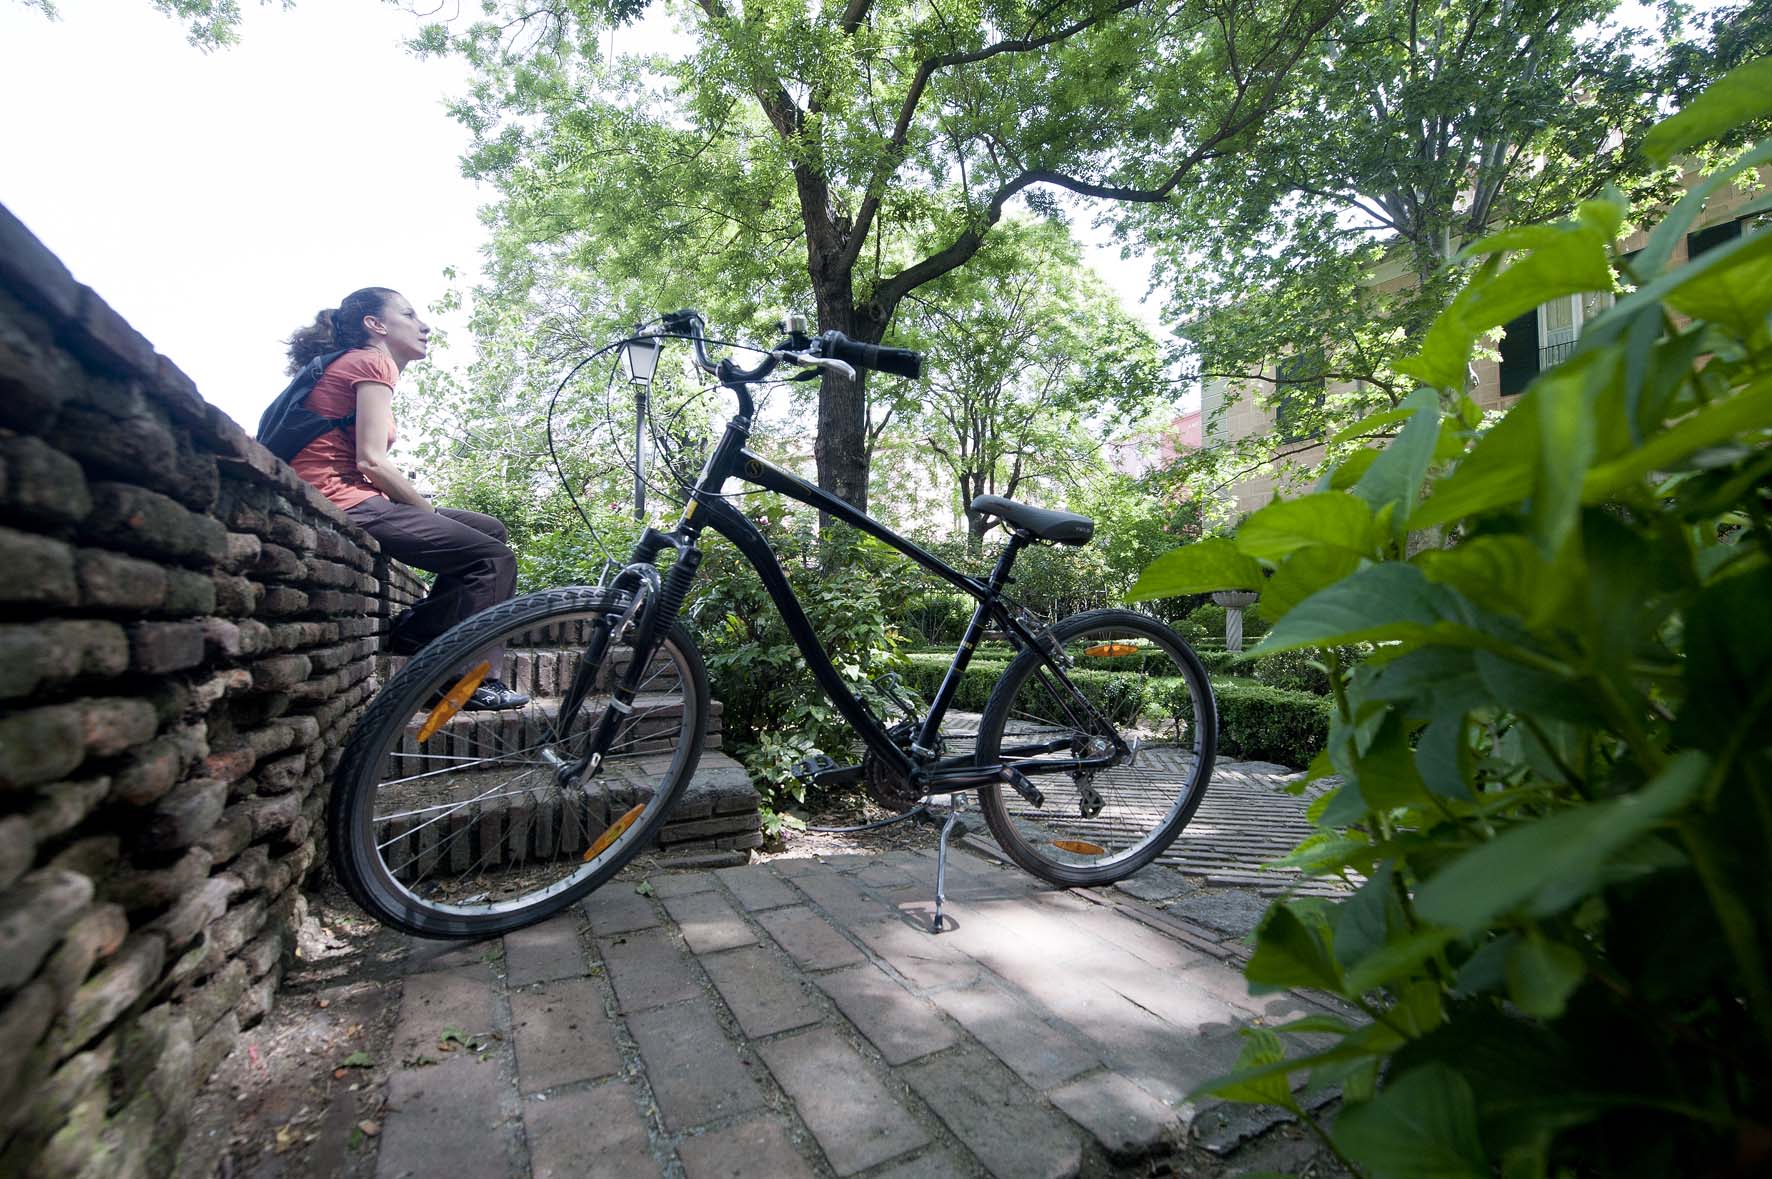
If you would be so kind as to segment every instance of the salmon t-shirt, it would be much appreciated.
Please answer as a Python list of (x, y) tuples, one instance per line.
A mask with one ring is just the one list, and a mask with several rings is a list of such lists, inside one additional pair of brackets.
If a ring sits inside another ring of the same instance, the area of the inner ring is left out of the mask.
[[(358, 468), (355, 423), (349, 427), (330, 429), (313, 440), (296, 455), (290, 465), (302, 477), (343, 510), (383, 494)], [(395, 387), (400, 374), (391, 356), (378, 348), (364, 348), (351, 351), (330, 364), (303, 403), (310, 411), (329, 418), (342, 418), (357, 411), (357, 383), (373, 382)], [(395, 430), (390, 426), (387, 444), (391, 449), (396, 437)]]

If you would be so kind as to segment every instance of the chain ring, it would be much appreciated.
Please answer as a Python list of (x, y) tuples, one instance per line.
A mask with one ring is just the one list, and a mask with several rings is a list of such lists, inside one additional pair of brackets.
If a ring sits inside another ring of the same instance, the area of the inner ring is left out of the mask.
[[(909, 784), (869, 750), (864, 753), (862, 761), (863, 781), (867, 794), (875, 803), (892, 812), (903, 812), (917, 805), (924, 798), (924, 793)], [(889, 728), (887, 732), (901, 749), (908, 750), (916, 728), (915, 722), (906, 721)]]

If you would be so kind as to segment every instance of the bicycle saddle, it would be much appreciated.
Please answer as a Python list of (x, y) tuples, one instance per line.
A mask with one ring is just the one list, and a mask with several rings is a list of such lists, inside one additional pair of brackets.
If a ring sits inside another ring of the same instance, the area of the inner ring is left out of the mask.
[(1038, 508), (995, 495), (983, 495), (975, 498), (970, 505), (971, 511), (1000, 518), (1015, 527), (1027, 531), (1039, 539), (1074, 546), (1086, 544), (1092, 538), (1094, 525), (1091, 518), (1074, 513)]

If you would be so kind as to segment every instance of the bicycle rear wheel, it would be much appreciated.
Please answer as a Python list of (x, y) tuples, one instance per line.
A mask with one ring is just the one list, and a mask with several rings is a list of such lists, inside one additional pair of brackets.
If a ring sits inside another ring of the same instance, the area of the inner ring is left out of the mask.
[[(1181, 832), (1204, 798), (1216, 752), (1217, 715), (1206, 672), (1191, 648), (1173, 630), (1151, 618), (1127, 610), (1101, 610), (1070, 616), (1051, 627), (1068, 687), (1034, 649), (1021, 652), (994, 689), (981, 722), (977, 753), (979, 764), (1003, 764), (1020, 770), (1045, 798), (1038, 808), (1006, 784), (980, 787), (980, 805), (993, 835), (1007, 856), (1036, 876), (1066, 887), (1107, 884), (1129, 876), (1159, 856)], [(1112, 755), (1118, 737), (1133, 753)], [(1097, 767), (1081, 768), (1083, 758), (1108, 762)]]
[[(674, 627), (653, 653), (632, 705), (597, 771), (564, 788), (544, 751), (571, 763), (611, 701), (610, 688), (636, 657), (631, 646), (612, 639), (584, 700), (568, 716), (560, 713), (594, 628), (613, 619), (611, 599), (602, 589), (575, 587), (523, 596), (476, 615), (440, 637), (391, 678), (353, 731), (335, 775), (328, 815), (330, 844), (337, 875), (361, 907), (388, 925), (425, 937), (490, 937), (542, 920), (598, 887), (653, 839), (700, 758), (709, 703), (704, 663), (687, 633)], [(533, 696), (520, 710), (454, 711), (449, 699), (464, 700), (481, 677), (501, 678)]]

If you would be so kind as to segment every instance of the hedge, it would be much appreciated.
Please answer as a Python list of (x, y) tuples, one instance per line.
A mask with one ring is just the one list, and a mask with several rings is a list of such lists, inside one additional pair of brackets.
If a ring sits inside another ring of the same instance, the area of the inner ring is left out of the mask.
[[(1333, 702), (1305, 692), (1265, 686), (1218, 682), (1212, 685), (1218, 702), (1221, 756), (1269, 761), (1297, 768), (1304, 767), (1326, 743)], [(1008, 664), (978, 659), (967, 668), (953, 706), (968, 711), (981, 711)], [(900, 673), (904, 684), (927, 702), (937, 691), (950, 660), (946, 655), (910, 655), (910, 665)], [(1113, 673), (1080, 670), (1073, 675), (1083, 687), (1102, 682)], [(1147, 705), (1154, 714), (1159, 690), (1145, 694)]]

